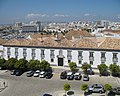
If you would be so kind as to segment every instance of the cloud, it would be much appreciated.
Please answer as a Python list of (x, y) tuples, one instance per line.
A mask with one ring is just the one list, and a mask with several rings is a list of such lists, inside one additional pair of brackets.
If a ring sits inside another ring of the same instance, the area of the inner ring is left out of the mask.
[(43, 17), (49, 17), (49, 15), (45, 14), (39, 14), (29, 13), (31, 14), (27, 14), (26, 17), (26, 18), (30, 18)]
[(52, 17), (69, 17), (69, 15), (60, 14), (56, 14)]
[(120, 19), (120, 15), (117, 15), (117, 18)]
[(92, 14), (87, 13), (85, 14), (83, 15), (85, 16), (90, 16)]

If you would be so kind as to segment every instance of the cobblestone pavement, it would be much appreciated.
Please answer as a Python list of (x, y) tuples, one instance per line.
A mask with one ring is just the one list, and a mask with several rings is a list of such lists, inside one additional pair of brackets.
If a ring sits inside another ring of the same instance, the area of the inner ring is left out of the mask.
[[(53, 95), (54, 96), (59, 96), (64, 92), (63, 87), (64, 83), (69, 83), (71, 86), (71, 91), (72, 89), (75, 93), (75, 95), (73, 96), (81, 96), (80, 94), (84, 93), (80, 90), (80, 85), (84, 83), (86, 83), (90, 85), (95, 83), (99, 83), (103, 84), (108, 83), (115, 87), (118, 86), (120, 86), (120, 83), (117, 81), (120, 80), (120, 78), (114, 78), (110, 76), (106, 77), (100, 77), (97, 75), (90, 76), (90, 80), (89, 82), (85, 82), (82, 80), (78, 81), (74, 80), (73, 81), (63, 80), (59, 79), (59, 74), (57, 73), (55, 73), (52, 79), (48, 80), (47, 80), (43, 78), (35, 77), (37, 78), (33, 77), (26, 77), (26, 76), (25, 72), (22, 76), (11, 76), (9, 72), (4, 72), (6, 73), (0, 73), (0, 79), (4, 79), (4, 80), (8, 81), (8, 88), (7, 88), (1, 92), (0, 91), (0, 96), (41, 96), (45, 93), (49, 93)], [(101, 95), (97, 95), (95, 96), (99, 96)]]

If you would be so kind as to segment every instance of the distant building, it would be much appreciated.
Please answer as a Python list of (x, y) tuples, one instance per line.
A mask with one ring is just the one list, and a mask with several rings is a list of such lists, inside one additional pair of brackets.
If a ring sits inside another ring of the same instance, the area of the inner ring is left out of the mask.
[(37, 21), (33, 22), (30, 22), (30, 24), (24, 24), (22, 27), (22, 32), (26, 32), (27, 33), (31, 32), (35, 33), (33, 32), (38, 32), (42, 31), (41, 22)]

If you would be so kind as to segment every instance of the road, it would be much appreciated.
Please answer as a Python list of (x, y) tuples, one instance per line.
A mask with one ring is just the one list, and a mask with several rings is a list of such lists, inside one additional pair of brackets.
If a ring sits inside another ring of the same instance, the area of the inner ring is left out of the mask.
[(54, 95), (52, 96), (59, 96), (58, 92), (64, 92), (63, 87), (63, 86), (65, 83), (69, 83), (71, 86), (71, 90), (75, 91), (75, 95), (73, 96), (80, 96), (77, 94), (81, 94), (83, 93), (80, 89), (80, 85), (84, 83), (87, 83), (89, 85), (96, 83), (100, 83), (103, 84), (108, 83), (115, 87), (118, 86), (120, 86), (119, 82), (117, 82), (116, 78), (110, 77), (111, 76), (107, 77), (100, 77), (96, 75), (92, 76), (90, 76), (90, 81), (88, 82), (86, 82), (82, 80), (79, 81), (73, 80), (72, 81), (64, 80), (59, 79), (59, 74), (54, 74), (53, 78), (48, 80), (44, 78), (34, 77), (26, 77), (25, 73), (21, 76), (11, 76), (9, 72), (9, 71), (1, 74), (0, 75), (0, 79), (5, 80), (8, 82), (8, 87), (4, 90), (1, 92), (0, 91), (0, 96), (41, 96), (45, 93), (49, 93)]

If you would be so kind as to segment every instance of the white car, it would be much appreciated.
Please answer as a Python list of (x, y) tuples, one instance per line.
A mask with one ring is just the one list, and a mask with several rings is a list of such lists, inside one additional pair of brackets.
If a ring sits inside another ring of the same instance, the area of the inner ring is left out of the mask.
[(35, 77), (39, 77), (40, 71), (41, 70), (36, 70), (33, 76)]
[(40, 78), (44, 78), (46, 74), (46, 72), (45, 71), (41, 71), (39, 76)]

